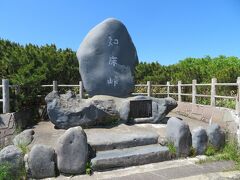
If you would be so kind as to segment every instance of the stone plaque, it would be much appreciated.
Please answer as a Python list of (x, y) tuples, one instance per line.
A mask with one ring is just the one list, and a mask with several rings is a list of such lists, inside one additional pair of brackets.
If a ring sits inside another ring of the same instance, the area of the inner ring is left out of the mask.
[(152, 117), (152, 100), (133, 100), (135, 101), (130, 101), (130, 118), (141, 118)]

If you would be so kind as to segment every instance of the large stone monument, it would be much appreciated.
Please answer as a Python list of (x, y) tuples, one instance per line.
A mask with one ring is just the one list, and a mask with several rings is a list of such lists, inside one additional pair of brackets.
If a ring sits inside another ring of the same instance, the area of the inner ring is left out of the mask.
[(136, 49), (126, 28), (120, 21), (110, 18), (95, 26), (87, 35), (81, 44), (77, 54), (80, 72), (83, 82), (84, 87), (91, 98), (83, 99), (69, 91), (67, 94), (59, 95), (58, 92), (51, 92), (46, 98), (48, 114), (51, 121), (59, 128), (63, 128), (65, 129), (76, 126), (88, 126), (103, 125), (113, 121), (120, 121), (127, 123), (160, 123), (171, 110), (175, 108), (177, 104), (175, 100), (171, 98), (165, 98), (161, 99), (143, 96), (130, 97), (134, 87), (134, 71), (138, 61)]
[(77, 56), (79, 61), (80, 73), (82, 78), (83, 84), (87, 92), (90, 96), (97, 95), (107, 95), (121, 97), (125, 97), (130, 95), (133, 90), (134, 86), (134, 76), (133, 76), (135, 68), (138, 62), (137, 52), (129, 34), (125, 26), (119, 21), (113, 18), (109, 18), (104, 21), (93, 28), (87, 35), (81, 44), (77, 52)]

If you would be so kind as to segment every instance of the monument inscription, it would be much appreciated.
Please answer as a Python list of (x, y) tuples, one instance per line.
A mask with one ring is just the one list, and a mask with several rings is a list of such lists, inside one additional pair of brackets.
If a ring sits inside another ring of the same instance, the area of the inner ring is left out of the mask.
[(124, 24), (116, 19), (110, 18), (105, 20), (93, 28), (87, 35), (82, 42), (77, 52), (77, 56), (79, 61), (79, 68), (84, 87), (90, 96), (99, 95), (105, 95), (121, 97), (128, 97), (133, 92), (134, 88), (134, 75), (135, 67), (138, 63), (138, 58), (136, 49), (128, 32)]
[(135, 101), (130, 101), (130, 118), (141, 118), (152, 117), (152, 100), (133, 100)]

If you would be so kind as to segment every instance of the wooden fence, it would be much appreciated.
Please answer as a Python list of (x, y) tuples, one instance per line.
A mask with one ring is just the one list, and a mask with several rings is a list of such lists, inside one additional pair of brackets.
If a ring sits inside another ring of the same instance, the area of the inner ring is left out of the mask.
[[(216, 106), (216, 98), (229, 99), (235, 100), (236, 102), (236, 113), (240, 115), (240, 77), (238, 77), (236, 81), (236, 83), (217, 83), (217, 79), (216, 78), (212, 78), (211, 83), (202, 84), (198, 84), (196, 80), (192, 80), (192, 84), (184, 84), (183, 85), (181, 81), (178, 81), (178, 84), (170, 84), (170, 82), (168, 82), (164, 85), (157, 85), (153, 84), (149, 81), (147, 81), (147, 84), (136, 84), (135, 87), (146, 87), (147, 91), (144, 93), (131, 93), (134, 95), (145, 95), (150, 96), (161, 95), (169, 97), (173, 96), (177, 96), (177, 100), (178, 102), (182, 102), (182, 96), (187, 96), (191, 97), (192, 101), (191, 103), (195, 104), (197, 103), (196, 98), (199, 97), (210, 98), (210, 105), (212, 106)], [(2, 85), (0, 85), (1, 88), (2, 86), (2, 94), (3, 98), (1, 99), (0, 100), (3, 104), (3, 113), (11, 112), (10, 111), (9, 89), (10, 88), (15, 86), (17, 85), (9, 85), (9, 81), (7, 79), (3, 79), (2, 81)], [(216, 87), (219, 86), (236, 86), (237, 91), (235, 96), (221, 96), (216, 94)], [(83, 85), (81, 81), (80, 81), (78, 85), (70, 85), (58, 84), (57, 81), (53, 81), (53, 85), (42, 85), (43, 89), (45, 87), (52, 87), (53, 91), (58, 91), (58, 87), (78, 87), (79, 89), (79, 95), (82, 99), (83, 95)], [(211, 88), (211, 93), (210, 95), (202, 94), (198, 94), (197, 91), (197, 87), (200, 86), (210, 86)], [(155, 87), (156, 88), (166, 88), (166, 92), (162, 93), (153, 93), (151, 89)], [(182, 87), (189, 87), (192, 89), (192, 93), (186, 94), (188, 93), (182, 93)], [(173, 93), (174, 92), (170, 92), (170, 87), (175, 87), (177, 88), (177, 92)]]

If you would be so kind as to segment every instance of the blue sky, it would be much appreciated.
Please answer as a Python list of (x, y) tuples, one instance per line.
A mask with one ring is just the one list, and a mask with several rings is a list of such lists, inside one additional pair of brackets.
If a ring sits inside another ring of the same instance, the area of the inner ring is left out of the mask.
[(0, 0), (0, 38), (7, 39), (23, 44), (30, 43), (41, 45), (54, 43), (60, 48), (71, 48), (76, 51), (84, 37), (90, 29), (103, 20), (109, 17), (113, 17), (119, 19), (126, 25), (136, 47), (138, 52), (139, 59), (146, 62), (157, 61), (163, 65), (173, 64), (187, 57), (203, 57), (206, 55), (214, 56), (223, 55), (240, 57), (240, 0)]

